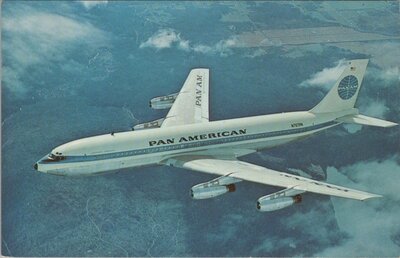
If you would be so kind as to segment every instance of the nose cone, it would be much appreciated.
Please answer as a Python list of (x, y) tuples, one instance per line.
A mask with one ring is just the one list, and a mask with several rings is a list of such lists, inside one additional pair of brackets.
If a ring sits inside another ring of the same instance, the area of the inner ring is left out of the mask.
[(45, 161), (48, 159), (48, 155), (47, 155), (43, 157), (36, 162), (33, 166), (33, 168), (37, 171), (41, 172), (45, 172), (46, 165)]

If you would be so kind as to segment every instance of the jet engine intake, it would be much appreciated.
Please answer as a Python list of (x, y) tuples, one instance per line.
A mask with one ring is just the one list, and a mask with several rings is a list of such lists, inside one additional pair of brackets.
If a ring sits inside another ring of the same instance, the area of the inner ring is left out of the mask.
[(227, 175), (219, 177), (207, 182), (196, 185), (192, 187), (190, 192), (193, 199), (206, 199), (215, 197), (224, 194), (228, 192), (233, 192), (236, 190), (235, 183), (241, 182), (243, 180), (232, 177), (231, 178), (231, 174), (227, 174)]
[(157, 128), (161, 127), (162, 124), (165, 119), (166, 118), (162, 118), (153, 121), (140, 124), (133, 126), (132, 130), (139, 130), (150, 129)]
[(218, 185), (214, 186), (202, 187), (202, 185), (198, 185), (191, 188), (191, 197), (194, 199), (206, 199), (215, 197), (224, 194), (228, 192), (233, 192), (237, 189), (236, 188), (234, 184), (231, 184), (227, 185)]
[(149, 106), (154, 109), (166, 109), (171, 107), (176, 99), (179, 93), (173, 93), (173, 94), (157, 97), (151, 99), (149, 103)]
[(296, 203), (300, 203), (302, 200), (302, 196), (299, 194), (296, 195), (271, 199), (272, 198), (264, 198), (268, 196), (265, 196), (260, 198), (257, 202), (257, 209), (262, 212), (279, 210), (290, 206)]

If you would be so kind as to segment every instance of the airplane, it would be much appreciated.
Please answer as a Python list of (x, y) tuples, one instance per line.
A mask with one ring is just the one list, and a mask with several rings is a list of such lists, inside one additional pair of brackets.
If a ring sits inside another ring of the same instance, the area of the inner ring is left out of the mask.
[(132, 131), (107, 134), (80, 139), (60, 145), (33, 165), (36, 170), (53, 175), (68, 176), (94, 175), (120, 169), (152, 165), (164, 165), (217, 175), (218, 177), (210, 181), (193, 186), (189, 192), (194, 200), (211, 198), (235, 191), (237, 182), (247, 181), (284, 188), (283, 190), (258, 198), (256, 207), (260, 211), (273, 211), (285, 208), (302, 201), (302, 194), (306, 192), (353, 199), (361, 201), (382, 196), (377, 194), (369, 193), (266, 168), (239, 160), (240, 157), (308, 137), (324, 130), (346, 123), (383, 127), (393, 127), (395, 123), (359, 114), (358, 109), (354, 107), (369, 59), (349, 60), (346, 67), (334, 85), (321, 102), (310, 110), (257, 116), (215, 121), (209, 121), (209, 68), (196, 68), (191, 70), (180, 92), (154, 98), (148, 104), (155, 109), (169, 109), (167, 117), (135, 126)]

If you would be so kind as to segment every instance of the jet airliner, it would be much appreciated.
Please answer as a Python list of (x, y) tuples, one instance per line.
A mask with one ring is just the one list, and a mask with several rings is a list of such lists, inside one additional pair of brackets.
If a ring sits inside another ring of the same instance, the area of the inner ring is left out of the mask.
[(94, 175), (113, 170), (150, 165), (165, 165), (217, 175), (213, 180), (193, 186), (190, 192), (193, 199), (206, 199), (235, 191), (236, 184), (244, 180), (284, 188), (282, 190), (259, 198), (256, 206), (259, 211), (274, 211), (301, 202), (303, 193), (307, 192), (359, 200), (363, 200), (381, 196), (376, 194), (365, 192), (278, 171), (241, 161), (240, 157), (253, 153), (301, 139), (344, 123), (351, 123), (382, 127), (390, 127), (398, 124), (359, 114), (358, 109), (354, 107), (369, 59), (348, 61), (347, 66), (327, 95), (313, 109), (306, 111), (274, 114), (216, 121), (209, 121), (209, 69), (201, 68), (192, 69), (179, 93), (153, 98), (150, 102), (150, 107), (157, 109), (170, 109), (166, 117), (161, 119), (135, 126), (133, 131), (113, 133), (80, 139), (58, 146), (34, 165), (35, 170), (49, 174), (65, 176)]

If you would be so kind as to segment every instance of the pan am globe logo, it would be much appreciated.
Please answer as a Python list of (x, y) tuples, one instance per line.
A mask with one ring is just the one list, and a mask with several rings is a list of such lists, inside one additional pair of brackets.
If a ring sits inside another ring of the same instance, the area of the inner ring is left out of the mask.
[(356, 93), (358, 86), (358, 81), (356, 77), (352, 75), (348, 75), (341, 80), (338, 87), (338, 93), (341, 99), (346, 100), (350, 99)]

